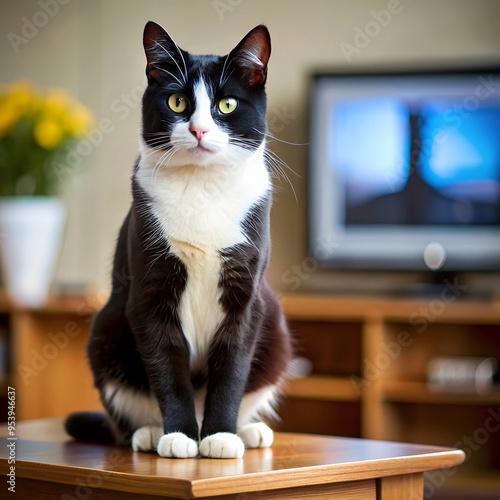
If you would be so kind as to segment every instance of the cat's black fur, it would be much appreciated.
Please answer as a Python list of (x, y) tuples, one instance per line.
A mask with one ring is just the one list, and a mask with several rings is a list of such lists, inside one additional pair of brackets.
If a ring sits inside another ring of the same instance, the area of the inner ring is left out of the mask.
[[(154, 201), (137, 180), (140, 158), (132, 179), (133, 203), (121, 229), (115, 253), (112, 292), (109, 300), (93, 321), (88, 351), (91, 368), (107, 414), (104, 418), (86, 413), (70, 415), (66, 423), (67, 432), (79, 439), (129, 443), (138, 426), (113, 406), (114, 395), (107, 394), (105, 389), (110, 380), (138, 395), (155, 396), (160, 408), (164, 434), (180, 432), (197, 442), (217, 433), (236, 433), (240, 404), (244, 396), (266, 387), (279, 387), (291, 358), (291, 343), (280, 306), (264, 277), (270, 250), (269, 221), (271, 202), (271, 190), (253, 204), (240, 224), (247, 241), (219, 251), (222, 264), (219, 277), (220, 299), (224, 317), (210, 343), (207, 351), (193, 364), (190, 354), (190, 345), (184, 335), (178, 309), (189, 278), (187, 266), (172, 249), (168, 237), (158, 232), (158, 217), (154, 210)], [(143, 141), (151, 147), (169, 152), (168, 131), (180, 120), (188, 120), (193, 111), (192, 106), (182, 115), (174, 115), (165, 104), (170, 94), (181, 91), (192, 104), (195, 100), (193, 83), (202, 76), (212, 90), (214, 103), (228, 95), (238, 98), (238, 111), (224, 117), (213, 110), (213, 121), (227, 130), (251, 151), (256, 150), (265, 138), (266, 95), (264, 90), (270, 49), (270, 39), (266, 27), (259, 26), (250, 32), (228, 56), (194, 56), (180, 49), (159, 25), (149, 22), (145, 28), (144, 45), (148, 61), (147, 69), (148, 85), (143, 98)], [(195, 416), (194, 393), (203, 386), (207, 387), (203, 422), (200, 429)], [(249, 51), (260, 54), (261, 63), (248, 56)], [(227, 196), (222, 189), (218, 196)]]

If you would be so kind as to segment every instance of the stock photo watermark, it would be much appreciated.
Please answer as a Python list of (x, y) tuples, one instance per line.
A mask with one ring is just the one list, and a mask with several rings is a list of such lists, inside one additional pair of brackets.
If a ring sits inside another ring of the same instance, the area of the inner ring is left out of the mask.
[(67, 5), (72, 0), (39, 0), (37, 3), (39, 9), (32, 14), (21, 18), (21, 26), (18, 32), (8, 32), (7, 37), (15, 54), (20, 52), (21, 48), (27, 44), (38, 35), (40, 31), (44, 29), (48, 25), (50, 21), (58, 15), (62, 6)]
[(285, 104), (280, 108), (272, 108), (268, 114), (268, 124), (269, 130), (273, 133), (277, 133), (281, 132), (297, 117), (297, 113), (289, 110), (287, 106)]
[(395, 339), (388, 342), (383, 342), (377, 354), (373, 360), (364, 359), (362, 368), (363, 376), (351, 375), (350, 380), (359, 396), (363, 389), (367, 387), (382, 375), (391, 365), (394, 361), (400, 357), (403, 351), (414, 343), (415, 337), (415, 333), (423, 333), (445, 310), (448, 304), (455, 302), (468, 288), (468, 285), (460, 284), (457, 277), (453, 281), (445, 280), (439, 296), (431, 300), (425, 306), (421, 306), (413, 313), (409, 317), (409, 325), (417, 330), (414, 334), (406, 331), (400, 331), (397, 335)]
[(418, 333), (422, 333), (428, 328), (429, 324), (436, 320), (438, 316), (444, 312), (446, 305), (453, 302), (468, 289), (468, 285), (460, 284), (456, 276), (452, 284), (449, 280), (444, 280), (444, 286), (441, 291), (439, 298), (436, 298), (429, 302), (427, 306), (423, 307), (419, 307), (419, 309), (410, 315), (409, 320), (410, 325), (416, 328)]
[(95, 149), (99, 147), (103, 142), (105, 137), (113, 133), (116, 129), (118, 121), (122, 122), (128, 118), (131, 112), (140, 106), (144, 90), (144, 86), (139, 84), (131, 88), (129, 92), (120, 94), (120, 97), (115, 98), (110, 104), (111, 115), (100, 119), (95, 127), (83, 134), (83, 138), (74, 146), (66, 146), (66, 149), (63, 161), (54, 161), (49, 168), (52, 168), (56, 176), (60, 182), (70, 173), (81, 164), (83, 160), (91, 155)]
[(232, 13), (236, 8), (242, 4), (244, 0), (213, 0), (212, 3), (214, 9), (220, 21), (224, 21), (227, 14)]
[[(402, 13), (405, 7), (401, 0), (388, 0), (386, 8), (377, 11), (373, 10), (370, 11), (370, 19), (361, 27), (356, 25), (353, 29), (354, 35), (351, 43), (344, 41), (340, 43), (340, 48), (345, 59), (350, 63), (354, 55), (358, 54), (372, 43), (372, 40), (380, 35), (392, 22), (395, 17)], [(406, 0), (411, 2), (413, 0)]]
[[(294, 264), (286, 271), (282, 275), (282, 281), (290, 291), (297, 291), (305, 281), (306, 281), (319, 269), (320, 265), (319, 261), (315, 257), (308, 256), (302, 260), (300, 264)], [(340, 245), (334, 241), (324, 238), (318, 238), (312, 254), (320, 258), (331, 256)]]
[(16, 425), (16, 392), (15, 388), (9, 386), (7, 390), (7, 442), (6, 446), (8, 451), (7, 462), (9, 467), (7, 473), (7, 490), (11, 493), (16, 493), (16, 448), (17, 444)]
[[(460, 449), (465, 453), (465, 458), (464, 463), (467, 463), (472, 457), (476, 453), (489, 441), (492, 435), (500, 431), (500, 407), (492, 407), (487, 410), (488, 415), (482, 424), (475, 429), (470, 433), (462, 436), (458, 441), (453, 444), (453, 447)], [(424, 494), (425, 498), (432, 498), (445, 484), (448, 478), (456, 474), (459, 469), (457, 466), (449, 469), (436, 470), (425, 474)]]
[[(79, 336), (84, 331), (85, 325), (90, 325), (97, 312), (101, 309), (103, 305), (109, 297), (109, 290), (103, 289), (87, 297), (75, 308), (81, 319), (72, 321), (68, 321), (60, 331), (47, 333), (46, 337), (47, 341), (40, 349), (31, 349), (30, 354), (31, 358), (29, 364), (20, 364), (17, 368), (18, 373), (23, 383), (28, 384), (31, 378), (37, 376), (48, 367), (49, 363), (57, 358), (69, 345), (71, 340)], [(125, 268), (120, 271), (114, 270), (112, 276), (114, 287), (112, 293), (121, 293), (129, 284), (134, 279)]]
[(61, 352), (68, 347), (71, 338), (76, 337), (81, 334), (82, 329), (76, 321), (69, 321), (65, 326), (63, 331), (47, 334), (47, 341), (40, 350), (35, 349), (31, 349), (30, 353), (31, 357), (31, 361), (29, 365), (21, 364), (16, 368), (24, 384), (28, 384), (30, 378), (38, 376), (39, 373), (46, 369), (50, 361), (58, 357)]
[[(124, 453), (120, 450), (116, 449), (109, 452), (106, 457), (106, 464), (107, 470), (95, 470), (91, 473), (77, 477), (75, 481), (76, 485), (74, 495), (65, 493), (61, 496), (61, 500), (88, 500), (93, 494), (95, 489), (101, 488), (106, 477), (110, 475), (117, 467), (119, 468), (124, 462)], [(99, 468), (100, 463), (95, 465)]]

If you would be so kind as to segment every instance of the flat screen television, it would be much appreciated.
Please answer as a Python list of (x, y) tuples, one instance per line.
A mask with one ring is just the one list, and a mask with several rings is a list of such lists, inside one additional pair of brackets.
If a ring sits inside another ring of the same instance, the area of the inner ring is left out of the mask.
[(313, 76), (311, 85), (309, 191), (309, 254), (323, 267), (338, 269), (474, 271), (485, 270), (500, 270), (500, 69), (419, 71), (372, 73), (322, 73)]

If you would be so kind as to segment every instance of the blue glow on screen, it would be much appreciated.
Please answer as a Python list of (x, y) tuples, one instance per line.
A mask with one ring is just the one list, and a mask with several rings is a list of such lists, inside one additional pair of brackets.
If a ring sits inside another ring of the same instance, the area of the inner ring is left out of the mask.
[(423, 111), (424, 122), (423, 129), (424, 139), (428, 138), (432, 145), (431, 150), (422, 156), (422, 176), (430, 185), (437, 189), (451, 188), (461, 183), (474, 183), (478, 186), (485, 186), (483, 196), (492, 197), (495, 189), (486, 187), (489, 183), (493, 186), (498, 179), (500, 162), (500, 107), (481, 108), (464, 114), (452, 113), (448, 111), (442, 111), (442, 106), (427, 106)]
[(404, 159), (410, 145), (405, 114), (405, 109), (398, 100), (392, 99), (346, 101), (339, 103), (332, 108), (331, 138), (329, 154), (330, 164), (340, 171), (348, 186), (356, 187), (350, 194), (350, 198), (360, 199), (402, 189), (407, 180), (409, 165)]
[[(335, 102), (330, 109), (328, 128), (328, 156), (330, 167), (336, 170), (345, 191), (346, 214), (352, 207), (358, 211), (352, 220), (358, 223), (385, 223), (383, 211), (404, 211), (408, 205), (429, 202), (429, 210), (413, 223), (493, 223), (500, 218), (500, 114), (500, 103), (480, 102), (476, 110), (464, 111), (460, 98), (429, 98), (423, 101), (408, 102), (395, 98), (349, 99)], [(410, 162), (412, 130), (415, 137), (415, 126), (410, 126), (410, 114), (418, 119), (418, 140), (421, 147), (415, 163)], [(411, 176), (412, 184), (417, 176), (422, 182), (422, 196), (418, 200), (413, 189), (410, 202), (404, 201)], [(376, 201), (377, 215), (363, 214), (363, 210), (370, 211), (375, 205), (368, 204)], [(411, 224), (403, 214), (399, 219)], [(478, 204), (466, 207), (459, 203)], [(399, 193), (399, 197), (388, 198)]]

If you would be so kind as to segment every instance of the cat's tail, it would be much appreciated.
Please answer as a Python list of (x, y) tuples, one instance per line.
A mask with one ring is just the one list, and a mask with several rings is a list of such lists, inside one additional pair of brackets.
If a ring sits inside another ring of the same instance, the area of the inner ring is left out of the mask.
[(81, 441), (94, 442), (110, 444), (117, 443), (108, 418), (104, 413), (94, 412), (77, 412), (69, 415), (66, 419), (64, 425), (66, 432), (75, 439)]

